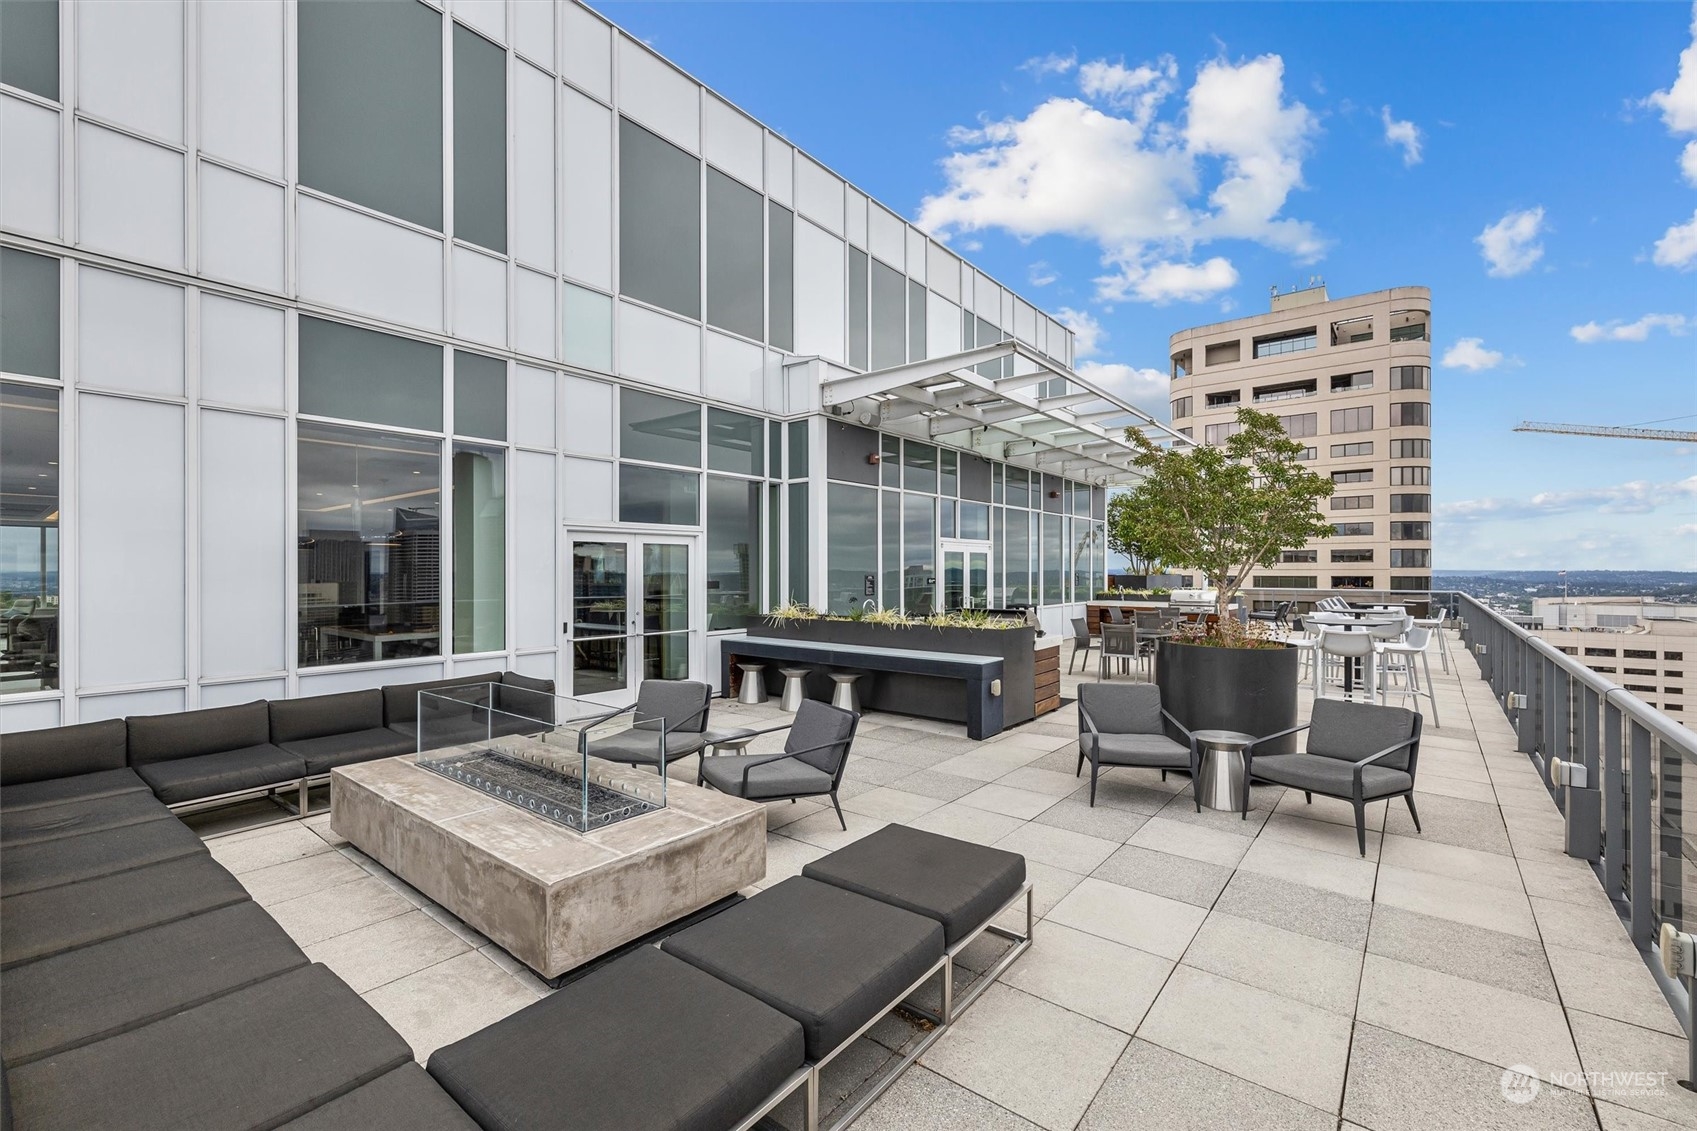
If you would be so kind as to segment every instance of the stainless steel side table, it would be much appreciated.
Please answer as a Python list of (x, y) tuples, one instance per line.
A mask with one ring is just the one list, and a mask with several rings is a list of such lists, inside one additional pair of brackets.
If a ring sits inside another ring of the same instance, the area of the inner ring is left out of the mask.
[(1256, 736), (1229, 730), (1205, 729), (1192, 732), (1202, 750), (1199, 776), (1193, 787), (1202, 806), (1215, 810), (1236, 812), (1240, 810), (1246, 784), (1244, 750), (1256, 741)]

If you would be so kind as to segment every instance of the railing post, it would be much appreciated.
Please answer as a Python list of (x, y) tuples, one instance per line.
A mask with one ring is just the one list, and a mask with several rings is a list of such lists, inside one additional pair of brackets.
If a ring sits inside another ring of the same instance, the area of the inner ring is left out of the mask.
[(1652, 836), (1653, 826), (1652, 803), (1652, 737), (1648, 729), (1635, 720), (1627, 720), (1630, 739), (1630, 935), (1634, 944), (1642, 948), (1649, 945), (1653, 933), (1654, 911), (1652, 904)]
[[(1550, 684), (1549, 693), (1551, 726), (1547, 735), (1548, 747), (1545, 753), (1546, 776), (1554, 784), (1547, 769), (1555, 759), (1570, 760), (1572, 756), (1571, 680), (1567, 674), (1558, 668), (1554, 661), (1546, 659), (1545, 668)], [(1565, 811), (1565, 802), (1558, 796), (1558, 807)]]
[(1603, 878), (1606, 893), (1611, 900), (1622, 898), (1627, 854), (1625, 788), (1623, 754), (1622, 713), (1604, 697), (1602, 706), (1604, 737), (1602, 779), (1604, 794), (1604, 839)]
[(1524, 695), (1526, 707), (1517, 711), (1514, 718), (1517, 736), (1516, 750), (1529, 754), (1536, 753), (1539, 727), (1538, 720), (1542, 709), (1541, 700), (1536, 687), (1538, 667), (1534, 662), (1530, 649), (1523, 641), (1516, 640), (1516, 682), (1519, 687), (1512, 689)]

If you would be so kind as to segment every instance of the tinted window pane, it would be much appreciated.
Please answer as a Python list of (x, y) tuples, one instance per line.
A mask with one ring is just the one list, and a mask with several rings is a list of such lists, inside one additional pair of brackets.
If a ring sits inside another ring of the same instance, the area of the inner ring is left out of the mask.
[(956, 451), (944, 449), (940, 453), (940, 493), (947, 496), (958, 496), (958, 491), (957, 461), (958, 457)]
[(0, 250), (0, 371), (56, 379), (60, 377), (60, 319), (60, 260), (7, 248)]
[(874, 260), (871, 266), (871, 368), (878, 369), (903, 364), (906, 359), (906, 281), (900, 273)]
[(626, 388), (621, 390), (620, 455), (625, 458), (695, 467), (701, 466), (701, 409), (695, 404)]
[(440, 441), (412, 436), (302, 421), (298, 426), (299, 658), (302, 665), (339, 664), (441, 653)]
[(793, 279), (794, 263), (793, 240), (793, 217), (790, 211), (773, 202), (768, 202), (769, 230), (769, 332), (771, 345), (784, 350), (793, 350)]
[(908, 360), (913, 361), (924, 359), (926, 355), (926, 288), (917, 282), (909, 280), (908, 285)]
[(461, 25), (455, 24), (453, 38), (454, 93), (454, 230), (457, 237), (503, 253), (506, 249), (506, 52)]
[(1055, 604), (1063, 601), (1064, 575), (1064, 559), (1062, 521), (1058, 515), (1046, 514), (1042, 516), (1042, 558), (1043, 604)]
[(58, 46), (59, 5), (56, 0), (8, 0), (0, 5), (0, 81), (50, 100), (59, 101)]
[(848, 361), (851, 366), (863, 369), (868, 368), (868, 321), (867, 290), (868, 258), (865, 252), (850, 247), (849, 251), (848, 302), (849, 326)]
[(700, 204), (699, 163), (694, 157), (623, 118), (620, 122), (620, 284), (623, 293), (694, 319), (700, 317)]
[(708, 467), (713, 470), (752, 475), (763, 475), (764, 422), (758, 418), (710, 407), (707, 411), (708, 431)]
[(454, 431), (459, 434), (497, 440), (506, 440), (506, 363), (500, 360), (462, 351), (454, 351)]
[(828, 565), (827, 580), (827, 607), (829, 612), (842, 613), (862, 606), (867, 599), (876, 596), (878, 493), (870, 488), (833, 483), (828, 488), (826, 516)]
[(442, 347), (356, 327), (302, 316), (299, 323), (299, 408), (304, 413), (433, 431), (442, 430)]
[(706, 575), (709, 630), (743, 628), (760, 609), (760, 483), (711, 475), (706, 480), (707, 562)]
[(1010, 604), (1032, 604), (1032, 596), (1029, 582), (1031, 543), (1029, 531), (1029, 513), (1022, 511), (1009, 511), (1006, 526), (1006, 601)]
[(714, 326), (757, 340), (763, 339), (763, 294), (762, 196), (712, 168), (707, 171), (707, 222), (706, 233), (707, 321)]
[(303, 0), (298, 9), (298, 163), (301, 183), (435, 230), (442, 230), (443, 115), (441, 14), (414, 0)]
[(959, 536), (964, 539), (985, 540), (989, 539), (989, 506), (981, 503), (961, 502), (959, 514)]
[(881, 496), (882, 563), (883, 571), (882, 590), (880, 601), (880, 608), (900, 608), (902, 583), (901, 578), (902, 565), (901, 544), (901, 495), (895, 491), (882, 491)]
[(454, 652), (461, 653), (497, 651), (505, 647), (505, 499), (504, 454), (500, 449), (457, 448), (453, 457), (453, 525)]
[(904, 451), (905, 487), (909, 490), (935, 493), (937, 489), (937, 459), (938, 449), (934, 446), (909, 440), (903, 444)]
[(903, 583), (903, 608), (908, 615), (929, 616), (934, 610), (935, 562), (935, 499), (922, 495), (903, 495), (904, 554)]
[(788, 427), (788, 460), (787, 477), (793, 479), (805, 479), (809, 473), (809, 453), (807, 420), (791, 421)]
[(0, 681), (0, 694), (54, 689), (58, 687), (59, 645), (58, 535), (59, 531), (59, 391), (20, 383), (0, 382), (0, 592), (0, 616), (4, 616), (4, 679)]
[(789, 486), (788, 544), (789, 570), (788, 600), (795, 602), (810, 603), (808, 517), (809, 501), (808, 484), (792, 482)]
[(680, 472), (629, 464), (620, 464), (620, 521), (627, 522), (694, 526), (699, 524), (699, 474), (694, 472)]
[(901, 479), (901, 442), (899, 437), (886, 434), (881, 436), (880, 445), (881, 484), (887, 487), (899, 487)]

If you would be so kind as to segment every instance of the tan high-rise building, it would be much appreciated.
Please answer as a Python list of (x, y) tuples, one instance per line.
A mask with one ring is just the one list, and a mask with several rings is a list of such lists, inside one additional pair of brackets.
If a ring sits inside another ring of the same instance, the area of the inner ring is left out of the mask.
[(1648, 597), (1618, 596), (1591, 596), (1534, 599), (1532, 616), (1513, 618), (1552, 646), (1690, 727), (1697, 713), (1697, 679), (1686, 679), (1687, 655), (1692, 666), (1697, 667), (1697, 606), (1658, 602)]
[(1170, 337), (1172, 424), (1201, 442), (1219, 443), (1237, 429), (1236, 411), (1243, 406), (1279, 416), (1289, 434), (1306, 445), (1304, 459), (1335, 482), (1335, 494), (1323, 504), (1334, 524), (1334, 536), (1285, 553), (1277, 565), (1252, 574), (1248, 595), (1258, 609), (1291, 599), (1300, 612), (1321, 597), (1336, 594), (1355, 600), (1426, 601), (1431, 587), (1431, 413), (1430, 290), (1423, 287), (1400, 287), (1331, 301), (1323, 284), (1272, 295), (1270, 313), (1181, 330)]

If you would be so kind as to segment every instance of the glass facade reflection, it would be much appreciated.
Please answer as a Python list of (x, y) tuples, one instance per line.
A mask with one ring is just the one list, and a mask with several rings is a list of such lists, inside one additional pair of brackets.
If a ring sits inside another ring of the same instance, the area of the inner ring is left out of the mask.
[(0, 694), (47, 690), (59, 687), (59, 530), (60, 509), (59, 390), (16, 382), (0, 382)]

